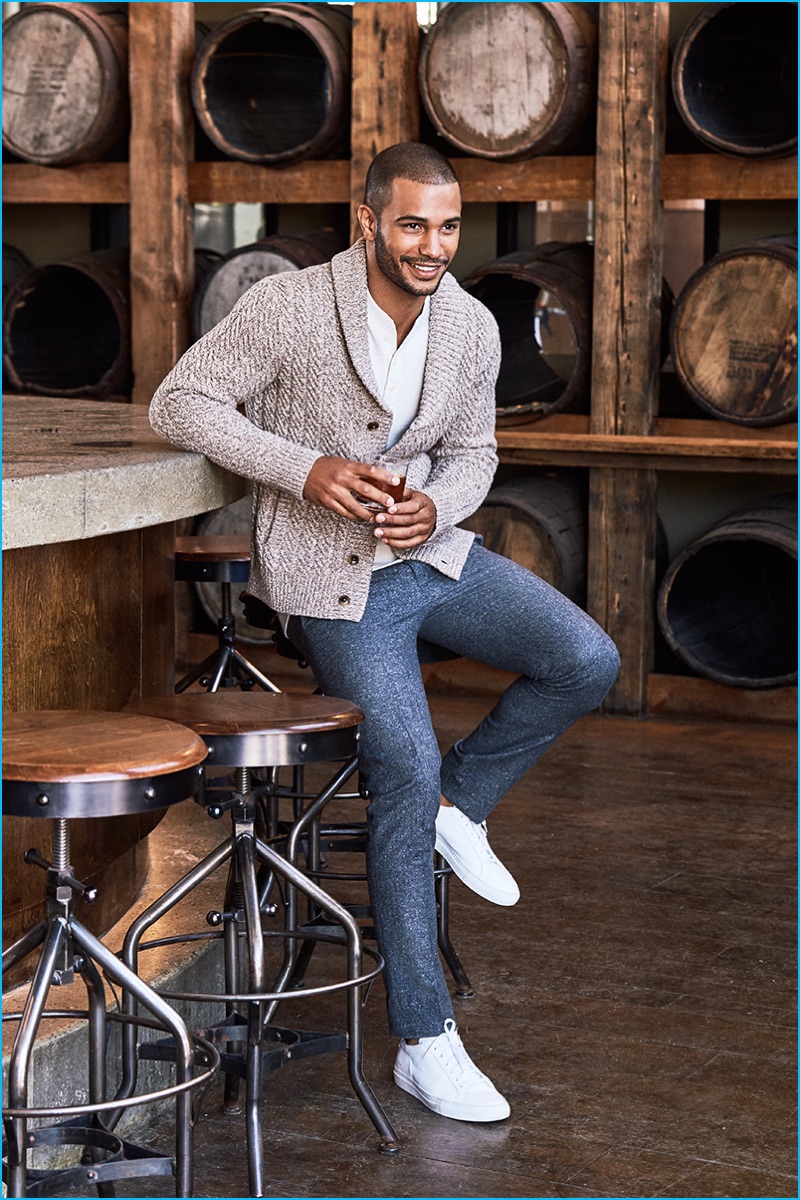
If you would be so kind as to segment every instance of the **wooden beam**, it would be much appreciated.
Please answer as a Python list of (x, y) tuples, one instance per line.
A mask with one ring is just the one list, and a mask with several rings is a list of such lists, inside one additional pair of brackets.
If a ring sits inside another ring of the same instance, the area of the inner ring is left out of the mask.
[[(232, 160), (188, 163), (191, 202), (347, 203), (350, 189), (350, 160), (323, 160), (273, 168)], [(661, 167), (661, 196), (662, 200), (703, 199), (765, 200), (794, 199), (797, 195), (797, 158), (766, 160), (735, 159), (721, 154), (665, 155)], [(505, 164), (476, 158), (454, 159), (466, 201), (473, 202), (556, 200), (591, 200), (594, 195), (594, 156), (543, 157)], [(62, 169), (26, 163), (8, 163), (3, 167), (3, 201), (7, 203), (129, 203), (129, 164), (113, 162), (91, 162)]]
[(600, 49), (602, 66), (599, 84), (597, 135), (598, 153), (595, 175), (595, 246), (592, 377), (592, 431), (598, 433), (649, 434), (658, 403), (662, 276), (662, 212), (659, 193), (667, 57), (666, 28), (668, 5), (614, 2), (600, 8)]
[(133, 3), (129, 7), (131, 118), (130, 154), (132, 347), (134, 379), (133, 402), (148, 403), (155, 389), (189, 344), (193, 286), (193, 249), (191, 211), (188, 198), (187, 162), (192, 156), (193, 121), (189, 103), (188, 82), (194, 51), (193, 3)]
[(400, 141), (415, 141), (419, 139), (419, 99), (418, 88), (419, 32), (415, 3), (362, 3), (354, 4), (352, 109), (351, 184), (351, 231), (354, 241), (360, 234), (355, 213), (363, 198), (364, 179), (371, 160), (381, 150)]
[(189, 164), (188, 175), (189, 198), (191, 202), (300, 204), (309, 203), (350, 203), (350, 163), (345, 160), (304, 161), (279, 168), (263, 167), (241, 161), (195, 162)]
[(578, 414), (554, 414), (523, 428), (497, 429), (497, 442), (502, 461), (552, 463), (557, 455), (566, 455), (574, 465), (657, 466), (661, 469), (732, 471), (747, 469), (794, 471), (797, 463), (797, 424), (792, 424), (763, 428), (752, 428), (723, 421), (661, 418), (655, 419), (653, 435), (616, 435), (591, 433), (589, 416)]
[(664, 200), (697, 199), (771, 200), (796, 198), (798, 189), (798, 156), (779, 159), (745, 159), (719, 154), (666, 155), (662, 163), (661, 195)]
[(3, 203), (44, 203), (88, 203), (127, 204), (130, 200), (128, 163), (106, 162), (88, 162), (65, 168), (45, 167), (27, 163), (5, 164), (3, 168)]
[(461, 158), (452, 160), (459, 177), (465, 202), (531, 202), (537, 200), (568, 200), (587, 201), (593, 199), (595, 160), (593, 156), (536, 157), (518, 162), (498, 162), (476, 158)]
[[(662, 232), (660, 181), (666, 105), (668, 8), (667, 3), (621, 3), (616, 0), (599, 8), (600, 59), (595, 180), (595, 270), (594, 281), (591, 431), (599, 435), (651, 435), (658, 400), (662, 272)], [(652, 666), (655, 573), (656, 471), (598, 468), (590, 470), (588, 598), (590, 611), (618, 645), (622, 664), (619, 678), (605, 705), (611, 711), (637, 715), (646, 711), (648, 676)]]

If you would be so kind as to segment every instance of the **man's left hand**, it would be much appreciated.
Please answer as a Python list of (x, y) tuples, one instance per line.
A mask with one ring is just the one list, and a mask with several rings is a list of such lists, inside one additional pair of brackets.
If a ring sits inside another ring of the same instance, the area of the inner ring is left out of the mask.
[(375, 536), (393, 549), (402, 550), (421, 544), (428, 540), (436, 525), (437, 515), (436, 508), (432, 500), (422, 492), (410, 491), (402, 502), (393, 505), (384, 513), (379, 513), (375, 518)]

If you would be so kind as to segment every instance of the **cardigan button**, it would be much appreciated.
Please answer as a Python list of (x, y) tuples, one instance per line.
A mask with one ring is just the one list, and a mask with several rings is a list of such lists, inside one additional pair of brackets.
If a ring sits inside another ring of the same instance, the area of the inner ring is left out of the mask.
[(347, 561), (351, 565), (357, 565), (360, 560), (359, 555), (355, 554), (350, 554)]
[(367, 431), (376, 431), (379, 427), (379, 422), (375, 421), (372, 421), (367, 424)]
[(344, 606), (348, 605), (350, 602), (350, 597), (346, 595), (341, 595), (338, 600), (339, 605)]

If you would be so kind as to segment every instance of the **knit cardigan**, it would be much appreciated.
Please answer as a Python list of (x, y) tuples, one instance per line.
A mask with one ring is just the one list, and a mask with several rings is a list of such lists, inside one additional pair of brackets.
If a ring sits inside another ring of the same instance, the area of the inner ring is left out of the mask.
[[(376, 541), (370, 524), (351, 521), (303, 498), (305, 480), (316, 458), (327, 454), (370, 463), (386, 447), (393, 414), (381, 402), (370, 362), (367, 326), (366, 244), (361, 240), (326, 264), (267, 277), (248, 289), (228, 315), (184, 354), (154, 395), (149, 414), (153, 428), (172, 443), (197, 452), (253, 482), (253, 522), (249, 589), (279, 612), (359, 621), (368, 598)], [(480, 506), (491, 484), (496, 464), (494, 389), (499, 368), (500, 346), (496, 323), (489, 311), (446, 274), (431, 300), (428, 350), (419, 413), (393, 449), (409, 461), (408, 485), (427, 494), (436, 505), (437, 525), (426, 543), (400, 553), (402, 557), (422, 561), (457, 580), (475, 535), (455, 526)]]

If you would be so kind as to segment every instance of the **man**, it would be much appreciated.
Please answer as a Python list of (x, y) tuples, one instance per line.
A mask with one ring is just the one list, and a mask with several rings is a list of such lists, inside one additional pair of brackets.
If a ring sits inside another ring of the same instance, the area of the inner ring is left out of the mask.
[[(434, 846), (469, 887), (495, 904), (514, 905), (520, 890), (488, 845), (484, 821), (497, 802), (568, 726), (600, 703), (617, 674), (619, 658), (611, 640), (585, 613), (520, 565), (491, 553), (457, 524), (480, 507), (495, 473), (494, 390), (501, 352), (493, 316), (447, 273), (459, 243), (461, 191), (451, 164), (431, 147), (405, 142), (381, 152), (371, 164), (358, 217), (364, 238), (326, 264), (261, 280), (242, 297), (231, 314), (188, 351), (158, 390), (151, 406), (152, 423), (165, 437), (253, 480), (254, 517), (250, 590), (284, 616), (288, 634), (307, 658), (324, 693), (348, 698), (364, 711), (359, 767), (370, 796), (368, 874), (379, 948), (385, 960), (390, 1031), (401, 1039), (394, 1067), (395, 1082), (436, 1112), (460, 1120), (495, 1121), (509, 1116), (509, 1103), (471, 1061), (458, 1034), (437, 947), (433, 873)], [(476, 729), (440, 758), (418, 664), (418, 640), (520, 675)], [(396, 478), (375, 463), (388, 448), (408, 463), (405, 497), (396, 504), (385, 488)], [(386, 506), (375, 515), (365, 510), (358, 497)]]

